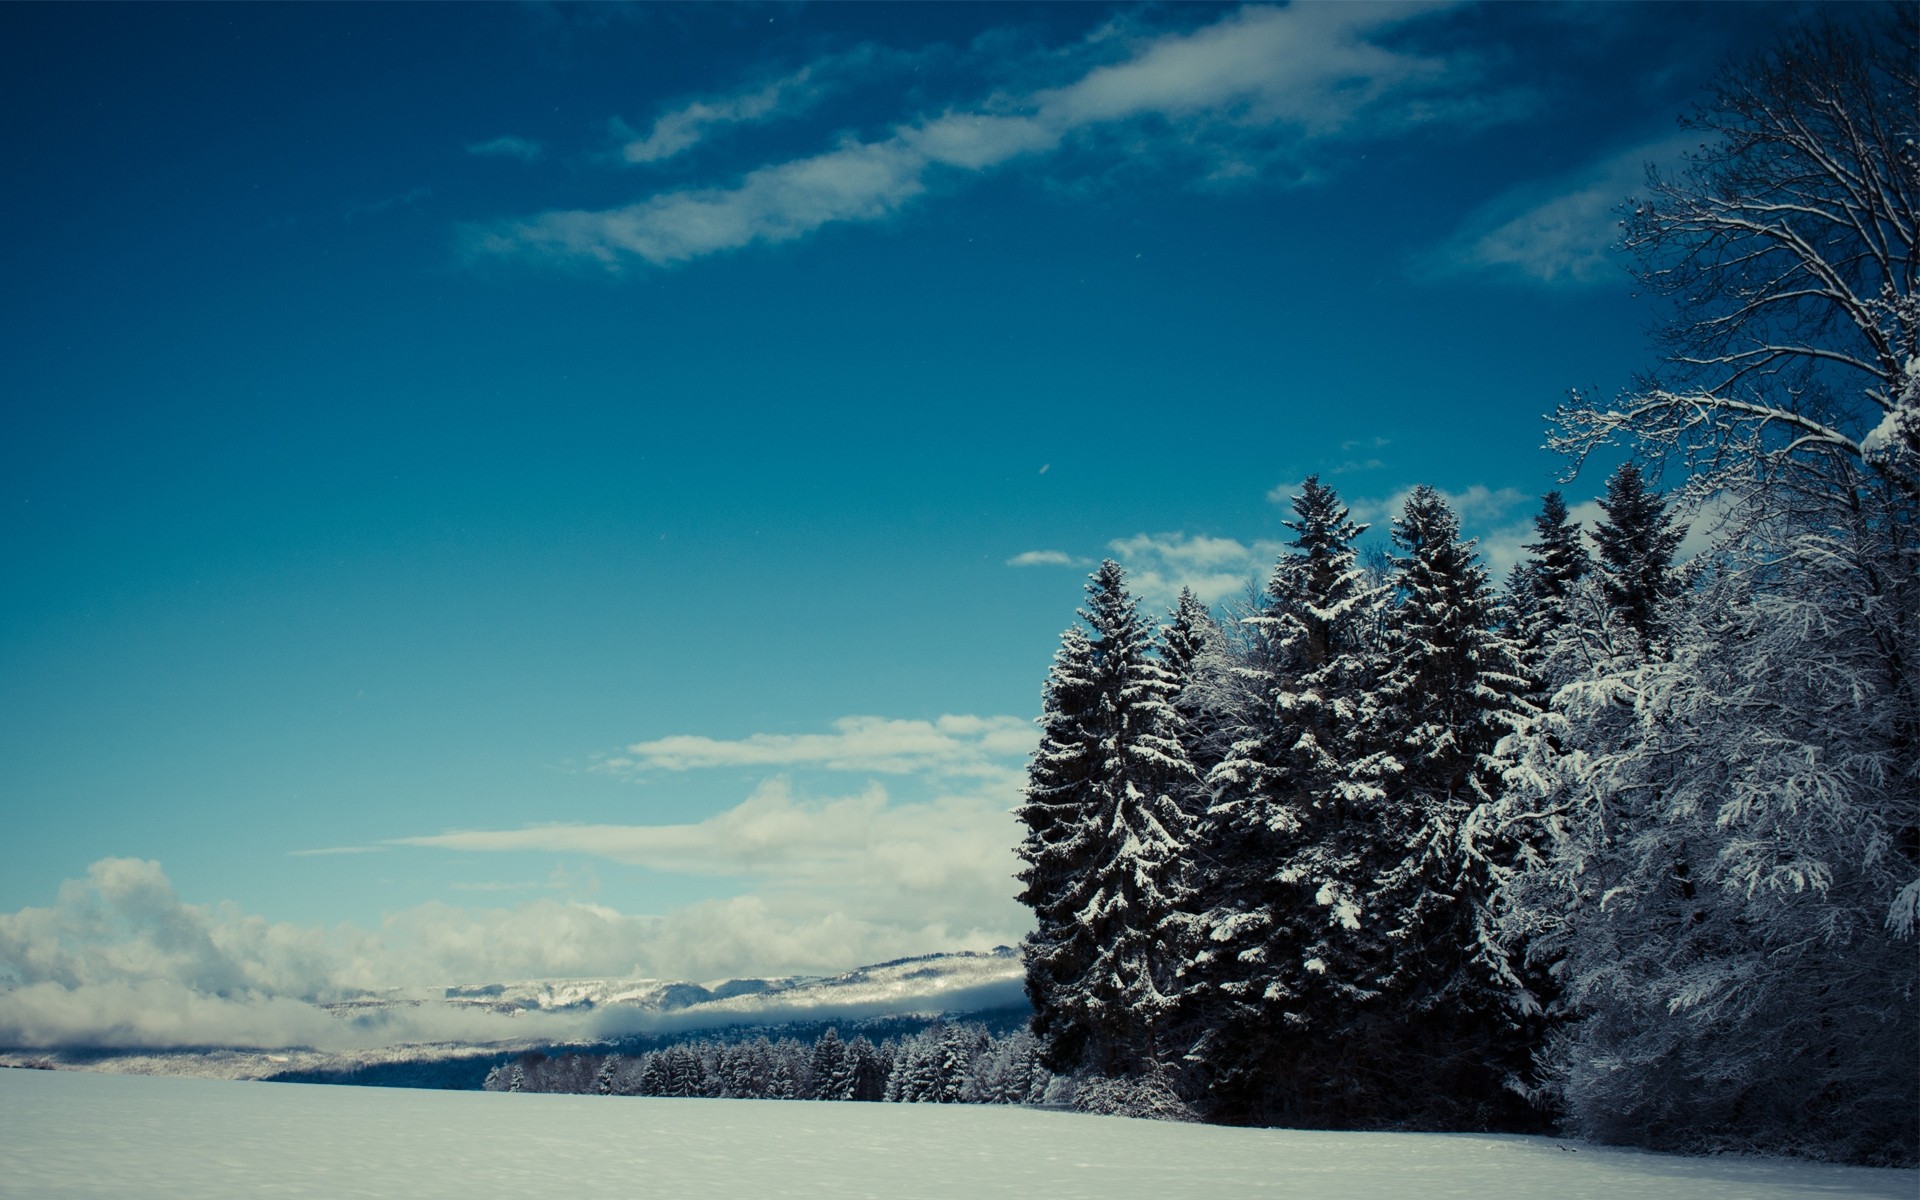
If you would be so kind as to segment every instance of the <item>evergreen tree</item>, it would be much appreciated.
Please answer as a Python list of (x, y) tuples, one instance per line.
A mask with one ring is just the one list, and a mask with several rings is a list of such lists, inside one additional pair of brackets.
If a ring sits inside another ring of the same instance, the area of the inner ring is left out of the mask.
[(1364, 1068), (1345, 1082), (1376, 1116), (1448, 1127), (1500, 1127), (1526, 1119), (1513, 1087), (1525, 1079), (1538, 1028), (1522, 1015), (1534, 1006), (1492, 927), (1495, 866), (1524, 852), (1505, 831), (1477, 839), (1469, 836), (1472, 819), (1497, 800), (1501, 769), (1491, 752), (1529, 711), (1514, 645), (1492, 627), (1485, 571), (1474, 562), (1473, 543), (1460, 541), (1458, 520), (1437, 490), (1416, 487), (1393, 529), (1398, 604), (1374, 721), (1376, 752), (1366, 768), (1380, 789), (1373, 825), (1366, 832), (1356, 876), (1369, 882), (1353, 899), (1352, 920), (1329, 949), (1343, 954), (1327, 971), (1337, 979), (1359, 968), (1347, 991), (1346, 1034)]
[(1322, 945), (1329, 929), (1349, 920), (1355, 872), (1353, 811), (1367, 804), (1374, 790), (1351, 771), (1367, 721), (1366, 684), (1374, 665), (1368, 637), (1379, 593), (1358, 564), (1353, 542), (1366, 527), (1354, 523), (1332, 490), (1310, 477), (1293, 501), (1295, 538), (1276, 564), (1262, 608), (1247, 620), (1249, 654), (1239, 668), (1241, 696), (1229, 751), (1208, 776), (1214, 795), (1202, 827), (1201, 846), (1210, 874), (1188, 927), (1189, 963), (1185, 971), (1182, 1016), (1215, 1116), (1229, 1120), (1310, 1119), (1300, 1060), (1318, 1045), (1317, 1018), (1337, 1003), (1318, 979), (1326, 970)]
[(1556, 628), (1567, 623), (1569, 604), (1574, 587), (1590, 568), (1590, 558), (1581, 541), (1580, 527), (1571, 517), (1563, 496), (1556, 490), (1543, 495), (1541, 511), (1533, 518), (1537, 541), (1524, 545), (1531, 554), (1529, 577), (1532, 591), (1549, 617), (1549, 628)]
[(1561, 492), (1551, 491), (1542, 497), (1541, 511), (1533, 518), (1536, 540), (1524, 545), (1530, 557), (1517, 566), (1506, 591), (1515, 612), (1507, 628), (1519, 644), (1522, 663), (1536, 684), (1536, 693), (1550, 684), (1543, 671), (1550, 641), (1569, 629), (1576, 588), (1591, 568), (1590, 558), (1582, 542), (1579, 524), (1573, 520)]
[(1179, 899), (1177, 874), (1189, 837), (1189, 818), (1171, 796), (1191, 776), (1171, 702), (1175, 683), (1153, 655), (1152, 636), (1125, 589), (1122, 569), (1109, 559), (1091, 576), (1082, 628), (1068, 629), (1043, 694), (1042, 741), (1031, 763), (1025, 802), (1018, 812), (1028, 831), (1021, 847), (1023, 902), (1035, 909), (1037, 928), (1024, 944), (1028, 990), (1049, 1065), (1061, 1070), (1082, 1063), (1104, 1073), (1125, 1073), (1156, 1057), (1159, 1030), (1173, 1004), (1168, 994), (1175, 964), (1167, 921)]
[(853, 1083), (849, 1099), (870, 1102), (881, 1101), (884, 1097), (892, 1065), (890, 1057), (865, 1036), (856, 1036), (847, 1046), (849, 1061), (852, 1065)]
[(603, 1095), (612, 1094), (616, 1091), (616, 1082), (622, 1060), (618, 1054), (607, 1055), (594, 1077), (593, 1092)]
[(812, 1054), (809, 1073), (813, 1083), (813, 1097), (822, 1100), (849, 1100), (853, 1098), (856, 1065), (835, 1028), (829, 1028), (815, 1043)]
[(1636, 634), (1644, 652), (1653, 650), (1663, 625), (1663, 607), (1674, 593), (1672, 558), (1685, 534), (1685, 526), (1674, 527), (1661, 494), (1648, 490), (1637, 466), (1626, 462), (1608, 480), (1605, 497), (1599, 502), (1608, 517), (1593, 530), (1600, 556), (1599, 571), (1606, 600)]
[(1229, 723), (1223, 710), (1221, 676), (1227, 669), (1225, 638), (1208, 608), (1187, 588), (1183, 588), (1161, 634), (1159, 657), (1174, 686), (1173, 706), (1177, 721), (1174, 737), (1181, 743), (1194, 770), (1184, 787), (1177, 787), (1175, 797), (1192, 817), (1201, 816), (1210, 800), (1205, 776), (1224, 757), (1230, 739), (1223, 731)]

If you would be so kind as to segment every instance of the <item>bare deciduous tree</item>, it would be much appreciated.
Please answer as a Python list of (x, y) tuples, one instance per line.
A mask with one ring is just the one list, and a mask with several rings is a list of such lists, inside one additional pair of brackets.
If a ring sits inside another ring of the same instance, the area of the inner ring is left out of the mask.
[[(1679, 456), (1702, 486), (1718, 486), (1729, 467), (1778, 481), (1810, 468), (1830, 484), (1869, 463), (1911, 494), (1920, 488), (1912, 457), (1872, 453), (1887, 438), (1920, 347), (1920, 37), (1915, 6), (1894, 5), (1866, 32), (1833, 22), (1802, 30), (1773, 50), (1725, 72), (1711, 97), (1684, 123), (1703, 139), (1674, 176), (1650, 172), (1646, 193), (1628, 204), (1624, 246), (1637, 257), (1641, 283), (1673, 305), (1665, 332), (1666, 370), (1610, 407), (1578, 394), (1559, 411), (1553, 445), (1579, 460), (1599, 445), (1627, 439), (1651, 459)], [(1913, 437), (1920, 425), (1909, 421), (1900, 436)]]

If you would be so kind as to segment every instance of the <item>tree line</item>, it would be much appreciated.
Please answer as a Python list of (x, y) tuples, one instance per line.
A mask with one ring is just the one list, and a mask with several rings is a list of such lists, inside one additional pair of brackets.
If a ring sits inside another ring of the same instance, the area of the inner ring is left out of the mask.
[[(1604, 1140), (1683, 1150), (1762, 1149), (1873, 1163), (1920, 1159), (1920, 619), (1920, 146), (1915, 9), (1880, 12), (1871, 31), (1824, 23), (1727, 72), (1690, 121), (1702, 148), (1627, 206), (1626, 243), (1665, 319), (1661, 368), (1613, 403), (1577, 393), (1556, 413), (1550, 439), (1576, 470), (1596, 453), (1620, 454), (1591, 529), (1580, 529), (1560, 492), (1543, 497), (1527, 559), (1496, 587), (1441, 492), (1415, 487), (1392, 524), (1385, 559), (1362, 557), (1362, 525), (1318, 477), (1292, 497), (1291, 538), (1258, 596), (1218, 617), (1188, 593), (1161, 624), (1143, 617), (1118, 564), (1101, 564), (1050, 668), (1023, 807), (1022, 896), (1037, 918), (1024, 950), (1042, 1064), (1093, 1081), (1117, 1103), (1218, 1121), (1328, 1127), (1565, 1130)], [(1690, 523), (1705, 548), (1679, 556)]]
[(494, 1067), (483, 1082), (483, 1090), (696, 1098), (777, 1099), (917, 1103), (1041, 1104), (1061, 1082), (1040, 1063), (1038, 1041), (1026, 1030), (995, 1036), (984, 1023), (955, 1021), (937, 1023), (915, 1034), (874, 1041), (861, 1034), (846, 1040), (832, 1027), (810, 1041), (798, 1038), (695, 1039), (636, 1054), (546, 1053), (535, 1051)]

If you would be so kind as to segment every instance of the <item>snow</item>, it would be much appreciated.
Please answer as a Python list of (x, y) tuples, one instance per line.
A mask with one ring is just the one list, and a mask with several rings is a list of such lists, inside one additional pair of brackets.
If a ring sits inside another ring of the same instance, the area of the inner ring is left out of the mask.
[(1789, 1197), (1910, 1199), (1920, 1192), (1920, 1173), (1761, 1159), (1687, 1159), (1512, 1136), (1332, 1133), (1205, 1127), (1003, 1107), (657, 1099), (432, 1092), (253, 1083), (54, 1071), (0, 1070), (0, 1196), (42, 1199), (97, 1197), (195, 1198), (403, 1196), (411, 1198), (570, 1195), (854, 1198), (1032, 1196), (1050, 1200), (1261, 1196), (1343, 1200), (1468, 1197), (1474, 1200), (1784, 1200)]
[(73, 1049), (21, 1047), (0, 1050), (0, 1068), (48, 1061), (63, 1067), (127, 1074), (174, 1074), (226, 1079), (257, 1079), (287, 1071), (341, 1070), (386, 1063), (435, 1061), (487, 1051), (511, 1051), (557, 1045), (598, 1045), (627, 1035), (687, 1033), (730, 1027), (844, 1021), (907, 1014), (962, 1014), (1026, 1006), (1023, 962), (1015, 950), (927, 955), (857, 968), (832, 977), (798, 976), (693, 983), (646, 980), (539, 980), (447, 987), (443, 999), (400, 996), (359, 1000), (330, 1007), (344, 1041), (364, 1044), (238, 1048)]

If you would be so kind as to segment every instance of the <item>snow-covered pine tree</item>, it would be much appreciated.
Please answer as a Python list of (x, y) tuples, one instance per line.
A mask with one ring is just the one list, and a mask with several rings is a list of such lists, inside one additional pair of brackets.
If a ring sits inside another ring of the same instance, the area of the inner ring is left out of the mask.
[(1518, 643), (1523, 664), (1536, 684), (1536, 695), (1553, 685), (1542, 676), (1550, 642), (1568, 628), (1572, 620), (1572, 603), (1577, 584), (1590, 572), (1591, 560), (1583, 544), (1579, 523), (1573, 520), (1562, 494), (1558, 490), (1546, 493), (1533, 520), (1536, 540), (1523, 546), (1530, 554), (1516, 569), (1516, 578), (1509, 590), (1518, 611), (1512, 632)]
[(884, 1098), (892, 1063), (887, 1053), (862, 1034), (853, 1038), (847, 1045), (847, 1057), (852, 1069), (853, 1085), (847, 1099), (874, 1102)]
[(1357, 562), (1353, 541), (1363, 532), (1331, 489), (1311, 476), (1293, 500), (1295, 538), (1275, 566), (1262, 607), (1248, 619), (1247, 657), (1239, 664), (1227, 752), (1207, 777), (1214, 796), (1201, 828), (1199, 856), (1208, 869), (1186, 924), (1189, 961), (1183, 973), (1182, 1027), (1190, 1041), (1189, 1059), (1206, 1084), (1208, 1109), (1219, 1119), (1238, 1121), (1306, 1119), (1316, 1102), (1300, 1070), (1301, 1058), (1323, 1044), (1318, 1022), (1341, 1002), (1325, 984), (1327, 938), (1349, 921), (1357, 887), (1354, 818), (1377, 798), (1377, 789), (1352, 774), (1367, 716), (1366, 691), (1375, 663), (1368, 635), (1380, 595)]
[(801, 1099), (802, 1073), (797, 1062), (799, 1050), (791, 1043), (784, 1039), (773, 1048), (771, 1069), (768, 1077), (765, 1094), (768, 1099)]
[(1194, 770), (1184, 787), (1177, 788), (1173, 797), (1195, 818), (1203, 814), (1211, 797), (1204, 778), (1223, 756), (1229, 744), (1222, 695), (1222, 678), (1229, 669), (1224, 636), (1208, 607), (1188, 588), (1182, 588), (1168, 621), (1162, 628), (1158, 654), (1174, 685), (1173, 708), (1178, 721), (1175, 732)]
[(1080, 1064), (1109, 1075), (1135, 1072), (1157, 1058), (1160, 1031), (1173, 1005), (1169, 994), (1176, 965), (1168, 919), (1180, 899), (1178, 876), (1191, 822), (1172, 795), (1193, 774), (1177, 735), (1172, 678), (1153, 653), (1153, 636), (1126, 590), (1122, 568), (1109, 559), (1092, 574), (1080, 615), (1086, 626), (1067, 630), (1043, 693), (1042, 738), (1030, 766), (1026, 800), (1018, 812), (1028, 831), (1021, 847), (1023, 900), (1036, 914), (1036, 930), (1023, 944), (1035, 1031), (1044, 1040), (1048, 1065), (1063, 1070)]
[(1663, 496), (1648, 489), (1637, 465), (1626, 462), (1609, 478), (1601, 506), (1608, 516), (1593, 529), (1599, 552), (1598, 571), (1607, 600), (1639, 638), (1643, 648), (1652, 653), (1659, 641), (1665, 618), (1664, 607), (1674, 594), (1673, 558), (1687, 530), (1674, 525)]
[(1374, 755), (1363, 771), (1382, 791), (1348, 870), (1366, 884), (1350, 901), (1353, 919), (1327, 949), (1351, 957), (1329, 966), (1329, 972), (1360, 971), (1344, 989), (1350, 1003), (1338, 1023), (1351, 1055), (1341, 1067), (1348, 1101), (1363, 1104), (1370, 1118), (1458, 1128), (1513, 1127), (1529, 1119), (1514, 1085), (1525, 1083), (1539, 1027), (1526, 1013), (1533, 1005), (1491, 925), (1495, 869), (1524, 853), (1509, 828), (1466, 836), (1499, 795), (1500, 768), (1491, 751), (1530, 710), (1514, 643), (1492, 627), (1485, 570), (1475, 562), (1474, 543), (1460, 540), (1458, 519), (1439, 492), (1424, 486), (1414, 489), (1393, 529), (1398, 603), (1373, 722)]
[(809, 1074), (813, 1082), (813, 1098), (823, 1100), (849, 1100), (853, 1098), (855, 1079), (855, 1064), (838, 1034), (837, 1029), (829, 1028), (816, 1040), (812, 1054)]

